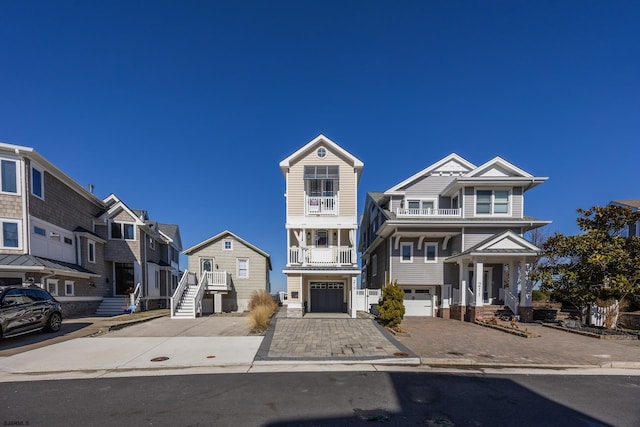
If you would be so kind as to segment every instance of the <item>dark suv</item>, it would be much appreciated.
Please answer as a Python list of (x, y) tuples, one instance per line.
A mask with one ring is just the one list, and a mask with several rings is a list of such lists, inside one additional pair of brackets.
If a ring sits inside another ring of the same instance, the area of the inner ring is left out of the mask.
[(54, 333), (61, 329), (62, 321), (62, 311), (60, 303), (50, 294), (41, 288), (33, 287), (7, 286), (0, 286), (0, 339), (7, 337), (19, 335), (38, 330), (46, 330)]

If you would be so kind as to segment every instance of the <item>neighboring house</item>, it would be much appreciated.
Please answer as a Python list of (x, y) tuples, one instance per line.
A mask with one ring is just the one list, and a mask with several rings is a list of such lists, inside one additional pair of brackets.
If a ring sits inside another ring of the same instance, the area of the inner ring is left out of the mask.
[[(134, 256), (123, 257), (123, 262), (140, 264), (136, 270), (135, 266), (125, 272), (118, 270), (116, 263), (120, 258), (109, 258), (121, 248), (120, 241), (128, 240), (129, 234), (142, 238), (148, 234), (135, 231), (135, 227), (147, 227), (144, 220), (127, 217), (125, 222), (136, 226), (132, 229), (122, 223), (120, 230), (122, 238), (112, 239), (117, 230), (111, 228), (113, 218), (108, 214), (116, 200), (115, 196), (102, 200), (72, 179), (32, 148), (0, 143), (0, 225), (2, 232), (0, 243), (0, 284), (35, 284), (50, 291), (63, 305), (65, 317), (95, 313), (100, 304), (117, 295), (122, 295), (115, 301), (120, 314), (127, 304), (126, 290), (140, 282), (142, 287), (147, 287), (148, 270), (140, 267), (145, 260), (134, 261)], [(177, 276), (178, 268), (177, 255), (181, 249), (177, 226), (170, 226), (167, 232), (173, 236), (166, 236), (161, 227), (156, 236), (159, 242), (157, 258), (151, 259), (158, 262), (161, 277)], [(173, 259), (163, 255), (163, 251), (169, 253), (168, 246), (176, 250)], [(131, 247), (121, 251), (131, 255)], [(123, 282), (127, 283), (127, 288), (122, 288)], [(119, 210), (114, 216), (121, 215)], [(154, 302), (150, 306), (160, 305)]]
[(162, 224), (150, 220), (147, 211), (131, 209), (115, 195), (111, 194), (104, 201), (106, 209), (98, 218), (95, 225), (96, 233), (108, 241), (103, 253), (106, 273), (112, 285), (111, 290), (113, 296), (127, 296), (140, 282), (141, 286), (142, 304), (144, 309), (168, 308), (168, 302), (179, 280), (179, 254), (182, 248), (178, 225)]
[(248, 310), (248, 303), (253, 293), (259, 290), (271, 291), (270, 280), (270, 272), (272, 268), (270, 255), (230, 231), (226, 230), (183, 251), (188, 257), (188, 271), (197, 273), (198, 283), (202, 283), (204, 278), (207, 286), (204, 290), (202, 302), (202, 313), (241, 312)]
[(457, 154), (452, 154), (383, 192), (368, 192), (361, 221), (359, 248), (362, 253), (362, 284), (364, 288), (380, 289), (390, 282), (397, 282), (405, 291), (406, 316), (437, 316), (462, 320), (473, 320), (484, 316), (486, 306), (491, 306), (494, 311), (505, 305), (524, 320), (531, 320), (531, 285), (526, 279), (527, 265), (536, 261), (540, 249), (522, 237), (525, 232), (545, 225), (551, 222), (526, 216), (524, 212), (524, 193), (548, 179), (534, 176), (498, 156), (478, 167)]
[[(615, 205), (630, 208), (633, 212), (637, 212), (640, 208), (640, 200), (636, 199), (636, 200), (630, 199), (632, 200), (615, 200), (610, 202), (609, 205)], [(624, 237), (640, 236), (640, 222), (627, 227), (623, 234)]]
[(362, 162), (324, 135), (319, 135), (282, 161), (280, 167), (286, 182), (286, 211), (287, 263), (283, 271), (287, 278), (287, 316), (300, 317), (306, 312), (350, 312), (351, 291), (357, 286), (357, 277), (360, 273), (357, 260), (356, 245), (357, 223), (357, 189), (363, 166)]

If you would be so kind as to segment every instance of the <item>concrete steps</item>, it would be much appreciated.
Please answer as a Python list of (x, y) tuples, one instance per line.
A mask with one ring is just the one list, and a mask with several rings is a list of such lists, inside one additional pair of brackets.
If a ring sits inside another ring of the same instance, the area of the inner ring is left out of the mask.
[(129, 307), (130, 303), (130, 297), (105, 297), (97, 309), (95, 313), (96, 316), (114, 316), (123, 314), (125, 310)]

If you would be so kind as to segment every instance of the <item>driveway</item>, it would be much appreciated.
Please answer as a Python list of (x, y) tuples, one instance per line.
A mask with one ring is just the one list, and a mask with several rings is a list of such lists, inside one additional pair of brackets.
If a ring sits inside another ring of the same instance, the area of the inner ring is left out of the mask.
[(572, 366), (580, 365), (599, 366), (616, 366), (634, 365), (640, 368), (640, 340), (605, 340), (588, 337), (545, 327), (539, 324), (520, 324), (518, 328), (527, 330), (541, 336), (534, 338), (525, 338), (479, 325), (455, 320), (427, 317), (408, 317), (403, 320), (402, 326), (406, 334), (396, 336), (397, 340), (421, 358), (423, 364), (430, 364), (457, 363), (486, 364), (507, 366), (521, 365)]

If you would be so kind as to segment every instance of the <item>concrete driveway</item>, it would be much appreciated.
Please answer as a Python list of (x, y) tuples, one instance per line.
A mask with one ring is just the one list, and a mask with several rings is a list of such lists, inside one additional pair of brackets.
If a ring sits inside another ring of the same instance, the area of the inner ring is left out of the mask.
[(109, 332), (103, 337), (215, 337), (250, 336), (251, 332), (248, 326), (246, 317), (242, 316), (211, 316), (200, 317), (193, 319), (172, 319), (167, 316)]

